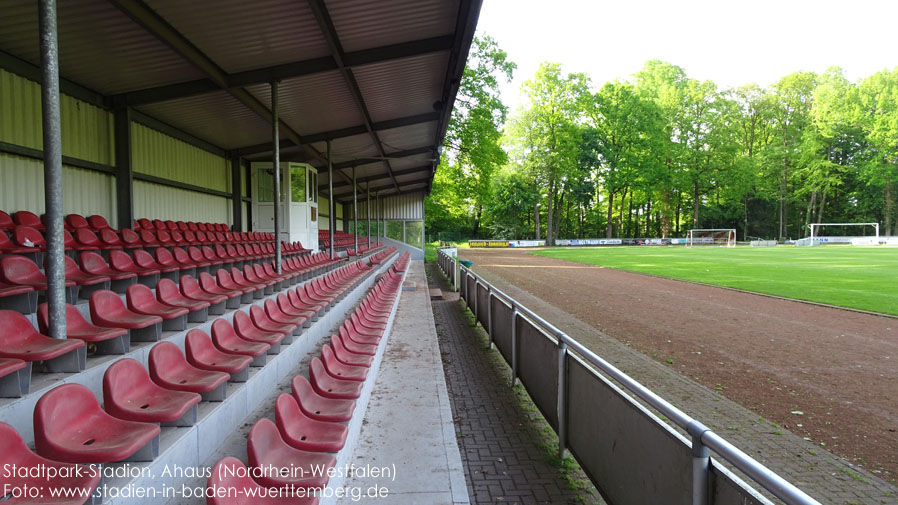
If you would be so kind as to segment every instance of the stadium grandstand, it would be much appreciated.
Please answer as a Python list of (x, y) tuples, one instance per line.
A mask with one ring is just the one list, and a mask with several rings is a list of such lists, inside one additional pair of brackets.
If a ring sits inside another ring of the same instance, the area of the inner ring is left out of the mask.
[[(481, 8), (481, 0), (193, 0), (0, 0), (0, 448), (0, 502), (58, 504), (256, 504), (413, 503), (421, 505), (482, 503), (759, 504), (820, 505), (817, 501), (512, 298), (444, 251), (425, 268), (424, 201), (432, 185)], [(701, 241), (728, 245), (736, 232), (713, 230)], [(468, 334), (450, 359), (441, 345)], [(545, 424), (535, 432), (522, 427), (534, 419)]]

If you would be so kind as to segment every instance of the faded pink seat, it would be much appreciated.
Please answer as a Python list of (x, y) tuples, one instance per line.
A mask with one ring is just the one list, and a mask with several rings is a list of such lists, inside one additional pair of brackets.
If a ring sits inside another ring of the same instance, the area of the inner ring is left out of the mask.
[(273, 346), (269, 351), (270, 354), (277, 354), (281, 343), (285, 337), (284, 333), (266, 331), (257, 327), (246, 313), (241, 311), (234, 312), (233, 325), (237, 335), (246, 340), (265, 343)]
[(195, 393), (169, 390), (153, 383), (144, 367), (137, 361), (130, 358), (124, 358), (115, 362), (107, 368), (103, 380), (104, 409), (110, 414), (120, 419), (134, 421), (171, 424), (177, 426), (190, 426), (196, 423), (196, 411), (191, 409), (201, 401), (201, 396)]
[(364, 365), (356, 365), (344, 363), (338, 360), (333, 351), (327, 343), (321, 348), (321, 361), (327, 373), (335, 378), (362, 382), (366, 379), (368, 372), (368, 367)]
[(161, 325), (163, 320), (160, 316), (138, 314), (126, 308), (119, 295), (111, 291), (101, 290), (91, 294), (90, 301), (90, 312), (93, 323), (98, 326), (114, 328), (125, 328), (129, 330), (132, 339), (154, 341), (158, 340), (161, 335)]
[[(0, 471), (0, 489), (17, 487), (31, 490), (34, 494), (29, 496), (26, 500), (11, 497), (2, 503), (15, 504), (48, 505), (81, 505), (86, 502), (99, 484), (101, 477), (100, 472), (92, 472), (90, 468), (51, 460), (40, 456), (31, 451), (16, 430), (7, 424), (0, 422), (0, 467), (10, 469), (14, 465), (20, 468), (38, 468), (46, 470), (40, 476), (13, 476)], [(70, 498), (58, 496), (60, 488), (75, 491)]]
[(277, 426), (267, 418), (262, 418), (255, 423), (247, 437), (247, 455), (249, 467), (271, 469), (275, 471), (260, 472), (254, 479), (261, 485), (272, 488), (288, 487), (306, 489), (324, 489), (328, 481), (328, 471), (336, 465), (336, 459), (333, 455), (299, 450), (287, 444), (281, 435)]
[[(87, 321), (77, 307), (66, 303), (66, 335), (68, 339), (76, 339), (96, 344), (98, 354), (124, 354), (130, 350), (130, 342), (127, 329), (119, 328), (106, 328), (93, 325)], [(47, 335), (49, 328), (48, 303), (43, 303), (38, 307), (37, 314), (38, 325), (41, 332)]]
[(86, 356), (85, 342), (75, 339), (56, 339), (40, 334), (23, 314), (15, 311), (0, 310), (0, 357), (18, 359), (28, 362), (45, 361), (51, 372), (76, 372), (84, 369)]
[(202, 394), (205, 401), (224, 401), (226, 394), (226, 384), (229, 378), (227, 373), (199, 369), (189, 364), (180, 350), (173, 342), (160, 342), (151, 349), (149, 355), (149, 370), (151, 378), (162, 387), (178, 391), (184, 391)]
[[(251, 477), (245, 466), (239, 459), (232, 457), (226, 457), (216, 463), (211, 470), (211, 475), (207, 480), (206, 493), (209, 497), (206, 501), (206, 505), (318, 505), (318, 499), (314, 497), (306, 497), (304, 490), (302, 496), (266, 492), (266, 488), (256, 483)], [(221, 490), (233, 490), (233, 492), (221, 492)]]
[(106, 463), (130, 459), (134, 461), (151, 461), (158, 453), (158, 442), (156, 438), (160, 433), (160, 427), (154, 424), (121, 420), (103, 411), (90, 390), (79, 384), (65, 384), (49, 391), (39, 399), (34, 409), (34, 440), (38, 455), (58, 461), (89, 463)]
[(180, 331), (186, 329), (188, 309), (181, 307), (176, 307), (159, 302), (154, 296), (153, 292), (146, 286), (142, 284), (136, 284), (129, 287), (127, 290), (126, 298), (129, 309), (136, 313), (153, 316), (160, 316), (163, 320), (163, 330), (170, 331)]
[(248, 368), (254, 359), (246, 355), (226, 353), (216, 348), (209, 336), (201, 330), (195, 329), (188, 332), (185, 341), (185, 352), (188, 363), (200, 369), (229, 373), (231, 382), (245, 382), (248, 378)]
[(348, 433), (348, 428), (345, 424), (314, 420), (303, 413), (295, 399), (291, 395), (282, 394), (277, 397), (275, 408), (275, 421), (279, 431), (285, 442), (296, 449), (315, 452), (338, 452), (345, 444)]
[(322, 396), (329, 398), (342, 399), (356, 399), (360, 396), (364, 383), (352, 380), (347, 380), (335, 378), (328, 373), (320, 359), (316, 357), (311, 360), (309, 370), (310, 382), (316, 392)]
[(324, 397), (315, 392), (312, 386), (304, 376), (296, 375), (291, 382), (292, 395), (297, 402), (301, 410), (310, 418), (321, 421), (338, 422), (349, 422), (351, 418), (357, 401), (350, 399), (336, 399)]
[(230, 323), (222, 318), (217, 318), (212, 325), (212, 339), (215, 346), (223, 352), (231, 354), (237, 354), (252, 357), (254, 362), (250, 366), (264, 366), (267, 354), (271, 346), (265, 343), (246, 340), (238, 336)]

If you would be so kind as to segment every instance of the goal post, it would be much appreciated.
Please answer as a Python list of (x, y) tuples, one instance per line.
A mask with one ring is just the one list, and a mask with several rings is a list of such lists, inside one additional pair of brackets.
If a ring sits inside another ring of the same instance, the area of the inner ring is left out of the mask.
[[(829, 243), (844, 244), (875, 245), (879, 243), (879, 222), (859, 222), (857, 223), (811, 223), (807, 225), (809, 229), (810, 235), (805, 240), (810, 245), (817, 245)], [(837, 228), (840, 233), (832, 233), (833, 228)], [(844, 233), (847, 229), (854, 230), (849, 233)]]
[(706, 246), (735, 247), (736, 243), (736, 229), (689, 229), (685, 247)]

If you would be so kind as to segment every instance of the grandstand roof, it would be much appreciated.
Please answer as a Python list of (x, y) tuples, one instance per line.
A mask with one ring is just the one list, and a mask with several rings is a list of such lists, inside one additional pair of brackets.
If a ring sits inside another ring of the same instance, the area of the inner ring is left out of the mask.
[[(271, 154), (271, 80), (279, 81), (281, 160), (308, 162), (320, 168), (326, 167), (325, 140), (332, 140), (332, 155), (335, 169), (334, 192), (338, 200), (351, 200), (350, 169), (355, 166), (360, 188), (387, 194), (428, 191), (479, 13), (481, 0), (203, 0), (67, 0), (58, 4), (59, 61), (63, 92), (108, 109), (131, 106), (136, 120), (222, 155), (238, 155), (250, 160), (268, 160)], [(39, 78), (38, 3), (31, 0), (0, 0), (0, 65)], [(326, 170), (319, 180), (327, 188)]]

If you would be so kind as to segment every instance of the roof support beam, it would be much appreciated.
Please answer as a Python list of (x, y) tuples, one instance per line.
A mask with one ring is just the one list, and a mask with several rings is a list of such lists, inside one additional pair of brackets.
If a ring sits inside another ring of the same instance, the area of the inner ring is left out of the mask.
[[(347, 66), (343, 49), (329, 13), (323, 0), (307, 0), (310, 6), (334, 58), (357, 105), (364, 118), (366, 128), (370, 135), (380, 156), (386, 159), (386, 154), (378, 135), (373, 126), (371, 117), (351, 68)], [(393, 174), (389, 160), (383, 159), (383, 163), (389, 174), (395, 188), (399, 191), (399, 186)]]
[[(432, 166), (429, 165), (402, 170), (393, 171), (396, 177), (423, 172), (428, 172), (432, 170)], [(385, 174), (381, 175), (374, 175), (356, 178), (358, 183), (366, 183), (389, 178), (389, 176)], [(335, 188), (351, 185), (347, 182), (336, 182), (332, 185)], [(329, 187), (327, 184), (319, 185), (319, 192)]]
[[(223, 87), (211, 78), (191, 81), (128, 92), (117, 96), (122, 102), (131, 106), (141, 105), (213, 92), (225, 88), (239, 87), (267, 83), (274, 80), (282, 80), (329, 71), (337, 70), (338, 66), (333, 57), (327, 56), (230, 74), (225, 77), (227, 85)], [(345, 54), (344, 61), (346, 65), (352, 67), (432, 53), (451, 49), (453, 42), (451, 35), (436, 37), (364, 50)]]
[[(387, 153), (384, 158), (394, 159), (426, 154), (434, 154), (434, 150), (433, 146), (426, 146), (412, 149)], [(368, 164), (376, 163), (382, 161), (382, 158), (360, 158), (354, 160), (339, 162), (334, 164), (335, 169), (341, 169)]]
[[(377, 131), (385, 130), (440, 120), (440, 112), (429, 113), (372, 123), (373, 128)], [(302, 143), (306, 144), (364, 134), (368, 131), (366, 125), (359, 125), (342, 129), (320, 132), (301, 136)], [(272, 146), (269, 142), (240, 148), (234, 150), (241, 155), (251, 155), (269, 152)], [(288, 140), (282, 140), (281, 148), (295, 147), (297, 145)]]
[[(395, 184), (390, 184), (378, 186), (373, 186), (369, 189), (378, 192), (395, 188), (400, 193), (399, 187), (409, 186), (419, 184), (426, 184), (429, 179), (417, 179), (412, 181), (399, 182)], [(334, 199), (340, 199), (346, 197), (351, 196), (353, 192), (349, 192), (339, 193), (335, 193), (332, 195)]]

